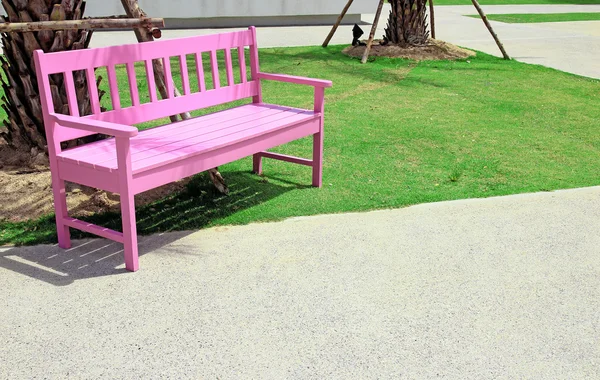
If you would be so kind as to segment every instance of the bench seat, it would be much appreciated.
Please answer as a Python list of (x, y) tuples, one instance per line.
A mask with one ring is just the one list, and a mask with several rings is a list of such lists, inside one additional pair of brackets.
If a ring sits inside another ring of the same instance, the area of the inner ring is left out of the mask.
[[(325, 89), (333, 85), (327, 80), (261, 72), (255, 28), (251, 26), (248, 30), (136, 44), (50, 53), (35, 50), (34, 58), (48, 147), (59, 246), (66, 249), (71, 248), (70, 229), (74, 228), (122, 243), (126, 270), (136, 271), (139, 267), (134, 195), (209, 170), (214, 183), (222, 182), (217, 167), (245, 157), (252, 157), (252, 172), (262, 174), (263, 158), (279, 160), (310, 167), (312, 172), (312, 186), (322, 187)], [(69, 217), (66, 199), (66, 181), (120, 194), (122, 230), (118, 231)], [(313, 104), (310, 110), (263, 103), (262, 84), (267, 80), (313, 87)], [(135, 126), (142, 123), (169, 118), (173, 120), (186, 113), (241, 100), (252, 103), (140, 131)], [(305, 137), (312, 138), (312, 158), (290, 156), (271, 151), (275, 147)], [(63, 143), (95, 134), (111, 136), (104, 140), (64, 150)], [(111, 107), (100, 102), (99, 78), (97, 70), (107, 73)], [(67, 104), (54, 106), (60, 85), (65, 87)], [(75, 83), (87, 83), (87, 97), (76, 88)], [(128, 78), (118, 78), (117, 65), (123, 65)], [(174, 86), (181, 79), (181, 92)], [(175, 60), (179, 63), (177, 70), (172, 67)]]
[[(218, 149), (240, 143), (284, 129), (312, 121), (318, 121), (319, 115), (307, 110), (268, 104), (249, 104), (234, 108), (142, 131), (136, 136), (130, 139), (131, 151), (132, 173), (136, 174)], [(68, 149), (57, 155), (59, 161), (107, 172), (114, 172), (118, 170), (115, 138), (105, 140)], [(305, 132), (306, 136), (317, 133), (318, 123), (315, 123), (314, 128), (308, 128)], [(289, 141), (281, 141), (282, 144)]]

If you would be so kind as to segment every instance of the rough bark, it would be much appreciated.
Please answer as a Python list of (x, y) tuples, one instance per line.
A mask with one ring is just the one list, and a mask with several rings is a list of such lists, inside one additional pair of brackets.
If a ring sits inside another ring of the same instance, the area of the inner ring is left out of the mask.
[[(46, 142), (40, 98), (37, 92), (38, 84), (33, 61), (33, 51), (39, 49), (48, 52), (83, 49), (89, 45), (88, 31), (84, 29), (51, 31), (53, 30), (8, 32), (1, 35), (4, 55), (0, 59), (5, 79), (0, 80), (5, 96), (1, 98), (3, 108), (7, 114), (7, 119), (3, 121), (4, 128), (0, 128), (0, 136), (11, 146), (19, 151), (26, 152), (31, 150), (46, 151)], [(81, 20), (85, 7), (85, 0), (1, 0), (7, 16), (3, 16), (5, 23), (28, 23), (71, 20)], [(68, 105), (62, 75), (51, 75), (50, 80), (55, 112), (68, 114)], [(89, 114), (91, 110), (84, 72), (74, 72), (74, 79), (79, 100), (79, 112), (83, 115)]]
[(426, 13), (426, 0), (390, 0), (391, 9), (387, 25), (385, 29), (384, 41), (400, 45), (421, 45), (426, 43), (429, 38), (429, 34)]
[(164, 19), (160, 18), (142, 18), (138, 19), (120, 18), (86, 18), (88, 19), (66, 20), (59, 20), (53, 21), (43, 20), (35, 22), (12, 22), (0, 24), (0, 33), (29, 32), (63, 30), (112, 29), (140, 28), (141, 27), (154, 30), (158, 27), (164, 27)]
[[(165, 82), (165, 72), (161, 60), (153, 60), (153, 67), (155, 75), (155, 81), (160, 94), (163, 99), (168, 98), (168, 94)], [(128, 17), (134, 18), (147, 17), (146, 13), (140, 8), (137, 0), (120, 0)], [(215, 187), (223, 194), (228, 194), (229, 190), (222, 175), (219, 173), (218, 168), (208, 169), (209, 176)], [(154, 40), (153, 31), (147, 28), (139, 28), (134, 29), (138, 42), (146, 42)], [(186, 112), (179, 115), (183, 121), (191, 118), (190, 112)], [(169, 118), (173, 122), (179, 121), (177, 115), (174, 115)], [(175, 86), (174, 87), (175, 96), (182, 96)]]

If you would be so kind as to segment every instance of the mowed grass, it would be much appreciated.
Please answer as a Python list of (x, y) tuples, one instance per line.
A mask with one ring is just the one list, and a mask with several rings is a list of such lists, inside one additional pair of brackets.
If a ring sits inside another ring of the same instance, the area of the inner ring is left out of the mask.
[[(600, 20), (600, 13), (551, 13), (549, 14), (488, 14), (487, 18), (491, 20), (507, 23), (534, 23), (557, 22), (584, 21), (591, 21)], [(480, 18), (480, 15), (469, 15), (469, 17)]]
[[(137, 210), (139, 233), (146, 234), (164, 231), (197, 229), (209, 226), (276, 220), (293, 216), (402, 207), (420, 203), (600, 185), (600, 135), (597, 130), (600, 113), (600, 81), (576, 76), (543, 67), (508, 61), (480, 53), (468, 60), (416, 62), (406, 60), (378, 58), (364, 65), (341, 54), (342, 46), (326, 48), (313, 47), (262, 49), (260, 53), (262, 71), (331, 79), (335, 85), (326, 94), (324, 187), (320, 189), (310, 188), (311, 168), (272, 160), (265, 160), (263, 177), (251, 174), (251, 159), (247, 158), (219, 167), (231, 189), (230, 196), (218, 195), (205, 174), (197, 175), (185, 191)], [(0, 244), (56, 242), (53, 217), (48, 216), (39, 220), (22, 223), (0, 223)], [(264, 81), (264, 101), (300, 107), (312, 108), (312, 88)], [(312, 139), (306, 138), (275, 149), (282, 153), (310, 157)], [(121, 216), (109, 213), (85, 219), (118, 230)], [(121, 88), (127, 86), (125, 71), (120, 67), (118, 73)], [(173, 62), (174, 77), (178, 77), (178, 66)], [(137, 82), (143, 83), (141, 71)], [(107, 96), (104, 101), (108, 107), (110, 100)], [(74, 237), (83, 236), (74, 230)]]
[[(478, 2), (482, 5), (507, 5), (530, 4), (540, 4), (549, 5), (564, 4), (585, 5), (600, 4), (600, 0), (479, 0)], [(434, 5), (472, 5), (471, 0), (433, 0)]]

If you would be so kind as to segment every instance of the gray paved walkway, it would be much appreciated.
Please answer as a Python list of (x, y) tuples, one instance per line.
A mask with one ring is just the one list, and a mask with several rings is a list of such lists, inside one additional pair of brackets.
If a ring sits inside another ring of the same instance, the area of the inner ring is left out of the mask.
[(0, 254), (0, 378), (139, 378), (298, 379), (437, 378), (460, 379), (600, 379), (600, 187), (584, 189), (420, 205), (398, 210), (301, 218), (279, 222), (146, 237), (141, 244), (141, 271), (124, 274), (120, 246), (101, 240), (79, 242), (70, 252), (47, 246), (3, 250)]

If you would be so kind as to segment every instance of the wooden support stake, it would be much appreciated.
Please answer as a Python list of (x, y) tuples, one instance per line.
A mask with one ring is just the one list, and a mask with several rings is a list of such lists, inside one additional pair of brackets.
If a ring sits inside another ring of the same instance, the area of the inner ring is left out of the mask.
[(158, 27), (164, 27), (164, 19), (160, 18), (150, 18), (144, 17), (142, 18), (131, 18), (127, 19), (123, 18), (95, 19), (66, 20), (54, 21), (25, 22), (19, 23), (0, 23), (0, 33), (27, 32), (33, 32), (45, 30), (59, 30), (98, 29), (112, 29), (139, 28), (143, 27), (156, 29)]
[(330, 32), (322, 45), (322, 47), (327, 47), (329, 43), (336, 31), (338, 27), (349, 8), (353, 2), (353, 0), (348, 0), (347, 4), (346, 5), (343, 9), (341, 13), (338, 17)]
[(471, 0), (473, 4), (477, 10), (481, 18), (494, 39), (497, 45), (501, 51), (505, 60), (510, 60), (509, 56), (506, 52), (503, 46), (503, 45), (494, 31), (491, 26), (488, 20), (486, 15), (480, 6), (477, 0)]
[(373, 41), (374, 37), (382, 10), (383, 5), (385, 1), (386, 0), (380, 0), (375, 17), (371, 30), (369, 37), (361, 62), (363, 64), (367, 62), (369, 54)]
[[(170, 97), (167, 90), (165, 72), (163, 65), (160, 59), (153, 59), (153, 66), (156, 85), (163, 99), (166, 99)], [(146, 15), (144, 11), (139, 7), (137, 0), (120, 0), (125, 10), (128, 17), (135, 18), (145, 17)], [(228, 194), (229, 190), (222, 175), (219, 173), (218, 168), (213, 168), (208, 170), (209, 175), (215, 187), (223, 194)], [(134, 29), (138, 42), (142, 42), (153, 41), (153, 34), (151, 30), (142, 27), (140, 28)], [(186, 120), (191, 118), (191, 114), (188, 112), (180, 114), (181, 120)], [(182, 95), (177, 88), (173, 85), (175, 98)], [(173, 122), (178, 122), (177, 115), (174, 115), (169, 118)]]
[(435, 36), (435, 24), (434, 9), (434, 5), (433, 0), (429, 0), (429, 9), (431, 34), (431, 38), (433, 39), (437, 38)]

